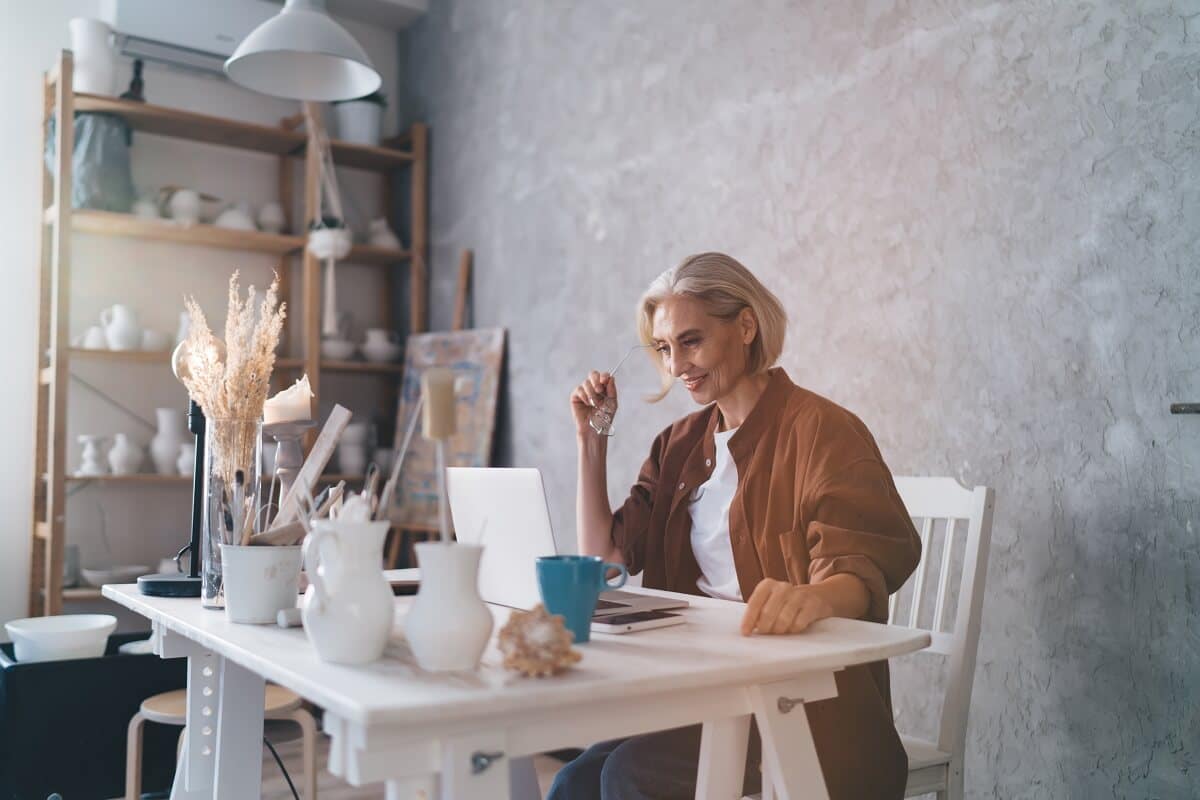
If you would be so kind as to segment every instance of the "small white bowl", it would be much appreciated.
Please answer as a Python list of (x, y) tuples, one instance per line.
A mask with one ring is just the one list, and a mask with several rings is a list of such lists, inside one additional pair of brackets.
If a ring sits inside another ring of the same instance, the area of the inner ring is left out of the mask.
[(115, 616), (104, 614), (78, 614), (28, 618), (5, 622), (5, 629), (13, 643), (16, 660), (23, 663), (100, 657), (104, 654), (108, 637), (118, 624)]
[(81, 569), (81, 574), (85, 582), (91, 586), (100, 587), (106, 584), (118, 584), (135, 582), (138, 577), (151, 573), (153, 569), (147, 565), (119, 565), (108, 569)]
[(359, 348), (361, 353), (368, 362), (375, 363), (388, 363), (396, 361), (402, 353), (403, 346), (398, 343), (388, 342), (364, 342)]
[(322, 356), (328, 359), (335, 360), (346, 360), (351, 358), (354, 354), (356, 350), (356, 346), (354, 342), (346, 340), (334, 339), (323, 339), (320, 346)]

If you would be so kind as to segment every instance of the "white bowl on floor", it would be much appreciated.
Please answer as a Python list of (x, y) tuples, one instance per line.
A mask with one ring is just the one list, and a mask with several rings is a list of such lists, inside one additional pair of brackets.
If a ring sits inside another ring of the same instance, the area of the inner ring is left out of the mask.
[(21, 663), (99, 657), (104, 654), (108, 637), (116, 627), (118, 621), (114, 616), (105, 614), (76, 614), (26, 618), (5, 623), (5, 630), (13, 642), (15, 659)]
[(122, 584), (135, 582), (140, 576), (152, 573), (152, 568), (147, 565), (117, 565), (107, 569), (91, 569), (85, 568), (80, 570), (83, 581), (90, 586), (99, 588), (107, 584)]

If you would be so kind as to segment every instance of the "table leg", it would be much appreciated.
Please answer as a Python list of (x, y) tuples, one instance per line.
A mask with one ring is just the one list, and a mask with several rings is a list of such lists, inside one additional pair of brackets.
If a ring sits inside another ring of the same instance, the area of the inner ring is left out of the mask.
[[(220, 684), (215, 735), (215, 751), (214, 797), (219, 798), (257, 798), (261, 791), (265, 682), (263, 677), (224, 658), (219, 658)], [(199, 730), (192, 729), (189, 739), (211, 739), (214, 732), (211, 723), (204, 723)]]
[(741, 797), (742, 793), (750, 727), (751, 715), (747, 715), (710, 721), (703, 723), (698, 769), (696, 800), (734, 800)]
[(750, 691), (751, 703), (762, 741), (764, 772), (764, 781), (770, 780), (774, 786), (775, 796), (781, 800), (830, 800), (803, 704), (837, 696), (833, 673), (814, 673), (785, 681), (752, 687)]

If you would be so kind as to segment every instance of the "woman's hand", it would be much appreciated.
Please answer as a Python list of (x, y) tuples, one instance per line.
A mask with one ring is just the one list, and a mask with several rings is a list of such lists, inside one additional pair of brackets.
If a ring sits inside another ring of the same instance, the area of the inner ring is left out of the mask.
[(615, 416), (617, 405), (617, 391), (615, 379), (607, 373), (592, 371), (572, 392), (570, 398), (571, 408), (577, 428), (577, 434), (581, 436), (592, 432), (588, 422), (589, 418), (597, 406), (605, 403), (611, 414)]
[(754, 590), (747, 604), (741, 627), (741, 635), (748, 636), (756, 632), (760, 634), (785, 634), (802, 632), (815, 622), (834, 615), (834, 607), (811, 585), (796, 585), (773, 579), (762, 579)]

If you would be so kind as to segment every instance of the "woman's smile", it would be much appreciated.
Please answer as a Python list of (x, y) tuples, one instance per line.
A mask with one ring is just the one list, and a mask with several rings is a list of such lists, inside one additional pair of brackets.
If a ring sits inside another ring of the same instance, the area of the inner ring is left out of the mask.
[(707, 376), (707, 374), (696, 376), (681, 376), (681, 380), (684, 384), (686, 389), (690, 392), (694, 393), (701, 387)]

